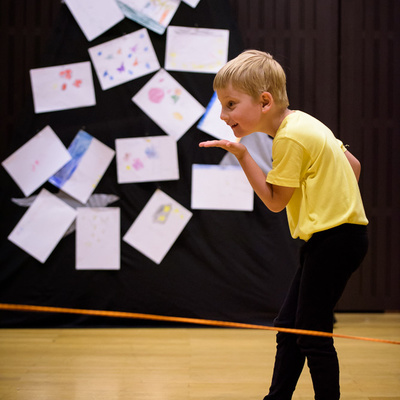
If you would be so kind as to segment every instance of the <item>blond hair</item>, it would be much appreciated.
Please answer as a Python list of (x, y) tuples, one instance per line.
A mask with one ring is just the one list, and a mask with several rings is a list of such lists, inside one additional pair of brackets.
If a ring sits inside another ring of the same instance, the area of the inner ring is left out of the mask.
[(284, 71), (280, 64), (268, 53), (256, 50), (247, 50), (240, 54), (235, 58), (231, 60), (220, 69), (215, 77), (213, 85), (214, 90), (226, 88), (230, 84), (236, 89), (242, 91), (256, 99), (262, 92), (269, 92), (273, 96), (274, 100), (278, 105), (287, 108), (289, 104), (286, 88), (286, 76)]

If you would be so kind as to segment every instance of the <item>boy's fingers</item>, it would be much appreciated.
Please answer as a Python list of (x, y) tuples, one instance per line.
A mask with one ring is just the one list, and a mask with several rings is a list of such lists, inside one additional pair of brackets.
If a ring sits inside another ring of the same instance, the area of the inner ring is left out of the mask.
[(211, 141), (207, 141), (199, 143), (199, 146), (202, 147), (220, 147), (228, 145), (226, 141), (218, 140), (213, 140)]

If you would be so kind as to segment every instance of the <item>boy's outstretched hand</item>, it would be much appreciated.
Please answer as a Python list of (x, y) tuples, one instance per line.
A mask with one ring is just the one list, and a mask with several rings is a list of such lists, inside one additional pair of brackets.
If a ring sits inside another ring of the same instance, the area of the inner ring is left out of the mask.
[(199, 147), (218, 147), (223, 149), (231, 153), (239, 159), (243, 157), (247, 150), (247, 148), (242, 144), (237, 142), (233, 142), (226, 140), (210, 140), (212, 141), (207, 141), (199, 143)]

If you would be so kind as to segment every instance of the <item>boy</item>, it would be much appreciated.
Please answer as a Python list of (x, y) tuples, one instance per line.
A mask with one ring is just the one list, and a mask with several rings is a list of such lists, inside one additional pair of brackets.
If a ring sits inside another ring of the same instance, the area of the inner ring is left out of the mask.
[[(290, 110), (286, 90), (286, 76), (281, 66), (267, 53), (254, 50), (244, 52), (224, 66), (215, 77), (214, 86), (222, 106), (221, 117), (232, 129), (236, 137), (240, 138), (257, 131), (266, 133), (273, 138), (272, 154), (273, 160), (272, 169), (266, 176), (252, 158), (243, 143), (224, 140), (215, 140), (200, 143), (199, 147), (221, 147), (236, 156), (255, 192), (271, 211), (278, 212), (286, 208), (291, 235), (304, 241), (300, 254), (300, 264), (286, 298), (274, 323), (275, 326), (329, 332), (333, 332), (333, 310), (342, 293), (349, 278), (361, 263), (367, 251), (368, 241), (366, 226), (368, 224), (358, 186), (360, 163), (342, 144), (325, 125), (303, 112)], [(316, 400), (336, 400), (340, 398), (338, 360), (332, 338), (279, 333), (277, 335), (277, 348), (273, 375), (269, 393), (264, 399), (291, 399), (306, 359), (312, 379)]]

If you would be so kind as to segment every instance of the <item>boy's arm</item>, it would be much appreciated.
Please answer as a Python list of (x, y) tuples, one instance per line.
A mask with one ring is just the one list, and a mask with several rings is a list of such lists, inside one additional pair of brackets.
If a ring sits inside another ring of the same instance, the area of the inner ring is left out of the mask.
[(292, 196), (295, 189), (293, 188), (274, 185), (266, 182), (266, 175), (257, 164), (251, 156), (244, 144), (231, 142), (224, 140), (215, 140), (213, 141), (203, 142), (198, 145), (201, 147), (220, 147), (232, 153), (238, 160), (248, 180), (256, 194), (271, 211), (276, 212), (282, 211), (286, 206)]
[(361, 165), (358, 159), (347, 150), (344, 154), (345, 154), (355, 174), (358, 183), (360, 175), (361, 171)]

